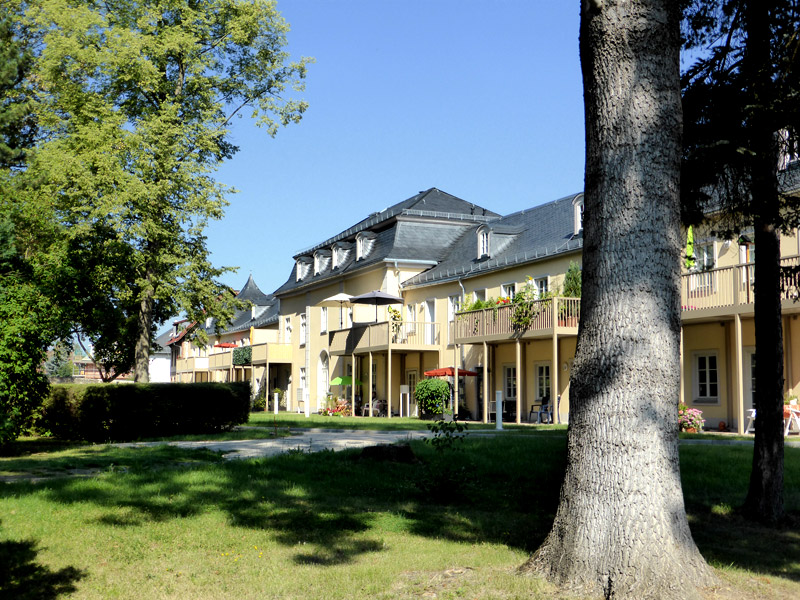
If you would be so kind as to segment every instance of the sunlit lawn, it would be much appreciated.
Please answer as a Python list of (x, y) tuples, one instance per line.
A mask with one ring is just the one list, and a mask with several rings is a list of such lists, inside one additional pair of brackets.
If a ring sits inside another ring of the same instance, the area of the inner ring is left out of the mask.
[[(465, 441), (464, 451), (439, 455), (422, 442), (411, 445), (422, 462), (411, 464), (354, 460), (358, 452), (308, 454), (299, 452), (257, 461), (220, 461), (217, 454), (164, 448), (113, 450), (96, 447), (57, 451), (50, 456), (55, 466), (80, 458), (95, 461), (100, 474), (90, 478), (61, 477), (37, 483), (16, 483), (0, 486), (0, 598), (121, 598), (125, 599), (310, 598), (550, 598), (553, 591), (537, 579), (515, 575), (515, 570), (547, 534), (556, 508), (566, 445), (563, 431), (536, 436), (479, 437)], [(800, 598), (800, 534), (795, 526), (775, 532), (748, 524), (733, 510), (745, 492), (752, 451), (749, 446), (682, 446), (684, 488), (693, 532), (704, 556), (722, 572), (727, 584), (743, 587), (742, 598)], [(786, 448), (786, 503), (796, 518), (800, 509), (800, 450)], [(28, 467), (42, 469), (48, 455), (24, 456)], [(21, 459), (1, 458), (1, 465)]]

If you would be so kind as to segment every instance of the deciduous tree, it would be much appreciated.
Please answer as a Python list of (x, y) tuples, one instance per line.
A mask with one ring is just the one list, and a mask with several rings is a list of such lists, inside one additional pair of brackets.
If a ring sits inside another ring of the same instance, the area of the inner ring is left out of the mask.
[(679, 474), (677, 410), (679, 397), (679, 304), (681, 111), (679, 77), (679, 4), (668, 0), (585, 0), (582, 4), (580, 41), (586, 116), (586, 168), (582, 304), (576, 355), (570, 381), (570, 417), (567, 466), (558, 511), (550, 534), (524, 568), (533, 569), (565, 587), (608, 598), (696, 598), (697, 587), (709, 584), (713, 576), (693, 542), (686, 518)]
[(131, 291), (136, 309), (135, 380), (147, 381), (150, 348), (158, 316), (182, 312), (195, 321), (213, 315), (223, 322), (230, 312), (233, 295), (215, 279), (226, 269), (211, 265), (204, 230), (209, 220), (222, 218), (229, 189), (212, 178), (217, 166), (237, 151), (229, 139), (231, 118), (248, 112), (272, 136), (280, 126), (299, 121), (307, 105), (293, 97), (293, 91), (301, 90), (308, 60), (290, 62), (285, 49), (288, 27), (271, 0), (145, 0), (133, 3), (126, 0), (42, 0), (28, 10), (28, 20), (42, 31), (43, 46), (35, 71), (43, 92), (39, 119), (49, 138), (37, 151), (35, 165), (71, 237), (78, 240), (99, 228), (115, 233), (107, 239), (126, 244), (132, 251), (123, 264), (108, 265), (129, 270), (122, 279), (132, 276)]

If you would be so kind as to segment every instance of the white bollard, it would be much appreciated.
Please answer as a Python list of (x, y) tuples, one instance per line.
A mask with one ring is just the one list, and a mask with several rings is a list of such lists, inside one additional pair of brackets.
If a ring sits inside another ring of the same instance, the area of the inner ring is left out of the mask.
[(496, 391), (496, 430), (503, 430), (502, 417), (502, 401), (503, 391)]
[(274, 414), (278, 414), (279, 406), (279, 394), (275, 392), (273, 402), (273, 410)]

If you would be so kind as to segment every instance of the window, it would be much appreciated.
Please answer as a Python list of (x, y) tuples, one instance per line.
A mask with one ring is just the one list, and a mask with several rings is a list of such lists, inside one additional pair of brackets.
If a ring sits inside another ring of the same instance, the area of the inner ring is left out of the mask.
[(489, 233), (488, 229), (483, 228), (478, 231), (478, 258), (488, 257), (490, 253)]
[(340, 247), (334, 246), (332, 249), (332, 269), (337, 269), (340, 265), (342, 260), (341, 251)]
[(305, 313), (300, 314), (300, 342), (299, 340), (300, 345), (305, 345), (307, 338), (307, 318)]
[(461, 299), (460, 295), (452, 295), (448, 297), (448, 322), (454, 321), (455, 315), (460, 309), (461, 303)]
[(719, 384), (718, 357), (716, 352), (698, 352), (693, 354), (694, 382), (694, 403), (719, 403)]
[(413, 304), (406, 304), (407, 321), (413, 324), (416, 320), (415, 316), (416, 312), (415, 305)]
[(364, 255), (364, 250), (365, 240), (363, 235), (358, 235), (356, 238), (356, 259), (357, 261), (362, 259)]
[(547, 276), (533, 279), (534, 291), (536, 299), (542, 298), (546, 296), (549, 290), (549, 284), (548, 279), (550, 279)]
[(517, 384), (516, 373), (516, 366), (504, 366), (503, 373), (504, 371), (504, 391), (506, 399), (515, 399), (516, 397)]
[(501, 296), (506, 297), (513, 301), (516, 291), (516, 283), (509, 283), (507, 284), (501, 284)]
[(302, 257), (296, 260), (296, 280), (299, 281), (303, 280), (308, 274), (310, 270), (311, 266), (311, 259), (308, 257)]
[(322, 267), (322, 261), (321, 257), (318, 253), (314, 255), (314, 275), (318, 275), (321, 271)]
[(715, 253), (714, 242), (695, 245), (695, 270), (703, 271), (712, 270), (715, 266)]
[(584, 211), (584, 198), (582, 194), (573, 199), (574, 215), (574, 235), (578, 235), (581, 231), (583, 227)]
[(320, 332), (325, 333), (328, 328), (328, 312), (327, 307), (322, 307), (320, 314)]
[(300, 367), (300, 377), (299, 386), (301, 390), (305, 390), (306, 388), (306, 368), (304, 367)]
[(291, 324), (291, 318), (287, 316), (284, 318), (284, 322), (283, 333), (284, 343), (291, 343), (291, 333), (292, 329)]
[(408, 387), (409, 385), (409, 390), (411, 402), (415, 402), (415, 390), (418, 378), (418, 374), (417, 370), (410, 370), (406, 372), (407, 382)]
[(536, 400), (540, 401), (544, 398), (550, 396), (551, 391), (550, 368), (550, 363), (538, 363), (534, 365), (536, 382), (535, 380)]

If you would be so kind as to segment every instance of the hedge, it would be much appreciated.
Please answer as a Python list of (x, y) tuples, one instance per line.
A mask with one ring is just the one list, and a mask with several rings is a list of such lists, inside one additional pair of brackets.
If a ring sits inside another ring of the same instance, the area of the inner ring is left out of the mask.
[(68, 385), (54, 385), (36, 424), (37, 429), (63, 439), (81, 439), (94, 442), (127, 441), (145, 438), (210, 433), (227, 430), (248, 420), (250, 404), (250, 385), (245, 382), (231, 383), (195, 383)]

